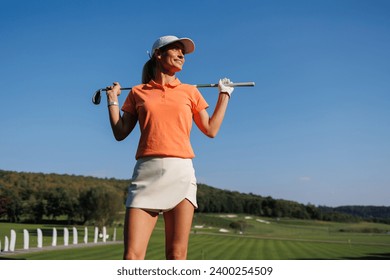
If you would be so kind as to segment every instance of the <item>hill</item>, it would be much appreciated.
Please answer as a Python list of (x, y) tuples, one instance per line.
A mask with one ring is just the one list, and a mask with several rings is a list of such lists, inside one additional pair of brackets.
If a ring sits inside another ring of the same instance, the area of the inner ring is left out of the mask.
[[(127, 190), (130, 180), (120, 180), (113, 178), (100, 178), (84, 176), (20, 172), (0, 170), (0, 219), (5, 219), (11, 221), (17, 221), (23, 218), (36, 221), (45, 216), (53, 218), (64, 215), (73, 221), (87, 222), (93, 214), (90, 208), (95, 206), (98, 201), (102, 201), (99, 207), (104, 207), (104, 200), (99, 197), (111, 197), (111, 201), (116, 201), (120, 204), (116, 208), (122, 207), (127, 194)], [(198, 184), (198, 201), (199, 207), (196, 212), (203, 213), (243, 213), (253, 215), (276, 218), (286, 217), (291, 218), (333, 221), (354, 222), (361, 219), (379, 222), (390, 223), (390, 207), (362, 206), (344, 206), (335, 208), (323, 206), (317, 207), (311, 204), (306, 205), (292, 201), (280, 199), (275, 199), (269, 196), (265, 197), (251, 193), (244, 193), (219, 189), (203, 184)], [(91, 201), (92, 195), (95, 200)]]
[(383, 222), (390, 219), (390, 207), (386, 206), (370, 206), (352, 205), (347, 206), (332, 207), (320, 206), (319, 209), (325, 213), (330, 213), (334, 212), (343, 213), (354, 216), (360, 217), (365, 220)]

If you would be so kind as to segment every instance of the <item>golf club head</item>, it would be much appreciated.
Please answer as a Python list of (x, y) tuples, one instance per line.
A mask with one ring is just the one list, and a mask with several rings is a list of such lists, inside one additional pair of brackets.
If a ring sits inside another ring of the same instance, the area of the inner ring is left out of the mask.
[(93, 104), (98, 105), (100, 104), (101, 100), (101, 95), (102, 89), (100, 89), (96, 91), (92, 98), (92, 100)]

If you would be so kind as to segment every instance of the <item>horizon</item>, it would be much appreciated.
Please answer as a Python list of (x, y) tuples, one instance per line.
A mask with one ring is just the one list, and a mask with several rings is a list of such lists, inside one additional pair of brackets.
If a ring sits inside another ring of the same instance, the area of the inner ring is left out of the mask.
[[(131, 180), (131, 178), (123, 179), (121, 179), (113, 177), (99, 177), (88, 175), (57, 173), (33, 172), (23, 171), (18, 171), (6, 170), (0, 169), (0, 171), (7, 172), (23, 173), (32, 174), (42, 174), (45, 176), (49, 175), (66, 176), (85, 177), (89, 177), (100, 180), (117, 180), (122, 181)], [(203, 185), (216, 189), (228, 192), (238, 192), (239, 194), (250, 195), (258, 196), (263, 198), (270, 197), (275, 200), (279, 200), (290, 201), (305, 205), (309, 205), (310, 203), (302, 203), (297, 201), (281, 198), (277, 198), (270, 196), (265, 196), (259, 193), (243, 192), (235, 190), (230, 190), (219, 187), (216, 187), (208, 184), (204, 182), (198, 182), (197, 184)], [(316, 206), (314, 207), (327, 207), (331, 208), (344, 207), (352, 206), (363, 207), (390, 207), (390, 205), (341, 205), (333, 206), (310, 204)]]

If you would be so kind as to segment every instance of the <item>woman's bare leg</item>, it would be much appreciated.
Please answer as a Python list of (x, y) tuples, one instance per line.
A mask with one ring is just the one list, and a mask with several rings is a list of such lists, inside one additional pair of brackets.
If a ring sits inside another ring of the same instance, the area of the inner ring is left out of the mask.
[(150, 237), (155, 226), (158, 218), (158, 213), (146, 211), (141, 209), (133, 208), (127, 208), (126, 212), (124, 230), (124, 254), (123, 258), (126, 260), (139, 260), (145, 258), (147, 248)]
[(180, 203), (173, 209), (169, 211), (164, 213), (165, 227), (166, 251), (166, 259), (173, 260), (182, 260), (187, 258), (187, 254), (189, 238), (193, 217), (194, 211), (194, 207), (191, 202), (186, 199)]

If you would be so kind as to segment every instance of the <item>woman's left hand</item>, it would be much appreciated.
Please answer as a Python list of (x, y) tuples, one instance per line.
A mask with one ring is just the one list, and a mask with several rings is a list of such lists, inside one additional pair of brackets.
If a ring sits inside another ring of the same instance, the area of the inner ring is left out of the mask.
[(219, 92), (221, 93), (225, 93), (229, 95), (230, 98), (234, 90), (234, 88), (228, 85), (233, 82), (230, 81), (230, 79), (226, 78), (225, 78), (224, 79), (220, 79), (218, 84)]

